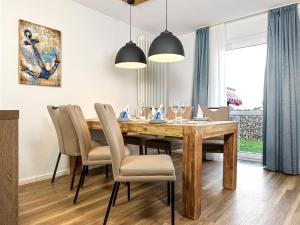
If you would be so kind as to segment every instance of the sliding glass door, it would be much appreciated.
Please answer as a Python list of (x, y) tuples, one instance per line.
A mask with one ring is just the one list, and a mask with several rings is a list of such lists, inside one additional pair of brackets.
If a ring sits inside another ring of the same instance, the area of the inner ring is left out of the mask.
[(235, 95), (239, 97), (243, 104), (230, 104), (231, 112), (231, 118), (239, 122), (239, 144), (238, 148), (241, 156), (251, 159), (261, 160), (262, 148), (263, 122), (263, 115), (262, 111), (263, 101), (263, 93), (264, 77), (266, 61), (267, 45), (265, 44), (253, 46), (226, 51), (226, 85)]

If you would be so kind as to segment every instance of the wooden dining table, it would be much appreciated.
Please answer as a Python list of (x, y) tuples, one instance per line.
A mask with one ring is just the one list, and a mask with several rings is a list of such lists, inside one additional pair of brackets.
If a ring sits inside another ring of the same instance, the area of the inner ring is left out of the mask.
[[(203, 139), (207, 139), (224, 135), (224, 146), (223, 169), (223, 188), (232, 190), (236, 190), (237, 168), (237, 133), (238, 127), (236, 122), (230, 121), (206, 121), (178, 123), (153, 124), (146, 121), (129, 121), (127, 122), (119, 122), (121, 131), (125, 133), (133, 133), (171, 137), (183, 139), (182, 180), (182, 198), (183, 216), (194, 220), (200, 217), (201, 213), (201, 193), (202, 185), (201, 181), (202, 169), (202, 145)], [(102, 129), (101, 124), (98, 119), (88, 119), (87, 122), (90, 129)]]

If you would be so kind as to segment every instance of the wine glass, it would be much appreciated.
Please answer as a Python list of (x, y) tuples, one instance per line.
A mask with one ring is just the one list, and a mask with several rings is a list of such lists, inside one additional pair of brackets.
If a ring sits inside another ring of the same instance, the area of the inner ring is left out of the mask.
[(181, 102), (180, 104), (179, 102), (178, 111), (178, 115), (177, 120), (180, 122), (182, 122), (183, 118), (183, 114), (184, 112), (185, 106), (183, 102)]
[(180, 105), (181, 113), (182, 119), (185, 111), (185, 104), (183, 101)]
[(165, 108), (163, 105), (161, 112), (161, 120), (165, 120), (166, 119), (165, 114)]
[(137, 112), (137, 119), (144, 120), (145, 120), (145, 117), (144, 112), (145, 108), (143, 104), (142, 105), (138, 105)]
[(175, 117), (175, 121), (177, 121), (177, 119), (179, 108), (179, 104), (176, 102), (174, 102), (172, 107), (172, 111), (174, 112)]

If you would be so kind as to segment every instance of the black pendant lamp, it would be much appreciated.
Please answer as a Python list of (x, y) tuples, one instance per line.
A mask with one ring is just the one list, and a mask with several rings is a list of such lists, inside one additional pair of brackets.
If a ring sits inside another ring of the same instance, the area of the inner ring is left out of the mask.
[(139, 69), (147, 67), (147, 63), (145, 55), (141, 48), (139, 48), (136, 44), (132, 42), (131, 37), (131, 7), (134, 3), (134, 0), (128, 0), (127, 2), (130, 6), (130, 41), (123, 47), (119, 50), (116, 56), (115, 61), (115, 66), (119, 68), (128, 69)]
[(168, 25), (167, 21), (168, 17), (167, 13), (168, 11), (168, 7), (167, 9), (168, 4), (167, 0), (166, 0), (166, 30), (161, 33), (157, 38), (155, 38), (150, 47), (149, 51), (148, 58), (150, 61), (167, 63), (181, 61), (185, 59), (184, 49), (179, 39), (170, 32), (167, 29), (167, 25)]

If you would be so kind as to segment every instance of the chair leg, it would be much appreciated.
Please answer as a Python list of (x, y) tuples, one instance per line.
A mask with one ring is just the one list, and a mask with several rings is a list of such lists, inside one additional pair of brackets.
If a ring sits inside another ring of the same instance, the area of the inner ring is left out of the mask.
[(130, 201), (130, 182), (128, 182), (127, 185), (127, 193), (128, 201)]
[(168, 180), (167, 185), (167, 205), (170, 206), (170, 183)]
[(88, 166), (84, 166), (85, 168), (85, 172), (83, 176), (82, 182), (81, 183), (81, 187), (83, 187), (86, 175), (87, 173), (88, 175)]
[(157, 148), (157, 153), (160, 154), (160, 149)]
[(82, 185), (83, 177), (85, 173), (85, 168), (86, 168), (84, 165), (83, 167), (80, 178), (77, 188), (75, 196), (73, 202), (73, 204), (76, 204), (79, 192)]
[(118, 183), (117, 186), (114, 197), (113, 202), (113, 206), (114, 206), (116, 201), (119, 189), (120, 183)]
[(117, 187), (119, 182), (115, 182), (113, 187), (109, 203), (107, 209), (103, 224), (104, 225), (106, 225), (108, 218), (111, 208), (115, 194), (116, 190)]
[(75, 162), (72, 178), (71, 183), (70, 190), (73, 190), (74, 183), (76, 171), (78, 160), (78, 156), (76, 156), (75, 161)]
[(57, 170), (61, 156), (61, 153), (59, 153), (56, 164), (52, 179), (51, 183), (53, 183), (54, 182)]
[(145, 146), (145, 155), (147, 155), (147, 146)]
[(139, 154), (142, 155), (143, 155), (143, 146), (141, 145), (139, 145)]
[(171, 225), (175, 225), (175, 183), (173, 180), (171, 183)]
[(108, 179), (108, 173), (109, 167), (110, 166), (106, 165), (106, 179)]

